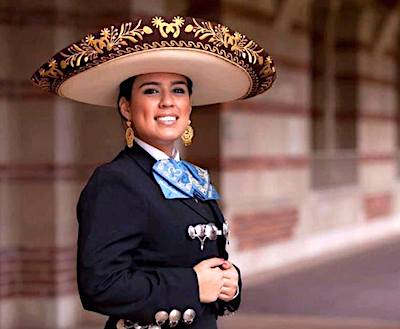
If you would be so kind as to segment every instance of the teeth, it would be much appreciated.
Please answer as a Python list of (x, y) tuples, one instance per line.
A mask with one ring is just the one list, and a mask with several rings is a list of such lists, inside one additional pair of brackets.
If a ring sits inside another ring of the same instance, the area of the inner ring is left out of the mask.
[(176, 117), (172, 116), (165, 116), (163, 117), (158, 117), (157, 120), (164, 121), (164, 122), (171, 121), (176, 121)]

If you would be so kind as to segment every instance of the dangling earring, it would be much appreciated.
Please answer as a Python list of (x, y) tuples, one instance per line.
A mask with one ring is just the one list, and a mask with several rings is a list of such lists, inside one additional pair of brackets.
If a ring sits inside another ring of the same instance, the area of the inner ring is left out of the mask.
[(189, 119), (188, 125), (185, 130), (181, 138), (183, 141), (185, 146), (187, 146), (191, 145), (193, 137), (194, 137), (194, 129), (190, 126), (191, 122)]
[(130, 148), (133, 146), (133, 142), (135, 138), (133, 129), (131, 127), (131, 121), (127, 121), (127, 126), (128, 126), (125, 132), (125, 137), (127, 146)]

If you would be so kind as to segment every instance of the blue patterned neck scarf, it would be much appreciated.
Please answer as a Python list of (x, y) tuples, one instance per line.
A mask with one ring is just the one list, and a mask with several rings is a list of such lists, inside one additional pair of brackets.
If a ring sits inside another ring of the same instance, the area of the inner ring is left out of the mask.
[(208, 171), (185, 161), (177, 161), (173, 159), (165, 159), (159, 160), (152, 167), (154, 176), (166, 199), (185, 198), (190, 198), (194, 197), (204, 201), (207, 200), (216, 200), (220, 198), (216, 190), (210, 182)]

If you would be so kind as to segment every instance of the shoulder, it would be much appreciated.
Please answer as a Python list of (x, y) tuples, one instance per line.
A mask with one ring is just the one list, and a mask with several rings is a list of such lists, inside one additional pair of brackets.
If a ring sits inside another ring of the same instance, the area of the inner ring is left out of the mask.
[[(76, 210), (78, 222), (83, 225), (93, 225), (89, 223), (101, 223), (107, 228), (115, 228), (115, 225), (126, 225), (126, 220), (127, 216), (144, 219), (148, 210), (148, 204), (147, 197), (140, 186), (140, 182), (135, 177), (135, 171), (131, 174), (129, 174), (124, 160), (118, 159), (99, 166), (95, 169), (81, 192), (77, 203)], [(114, 223), (111, 226), (110, 222)]]
[(134, 161), (122, 150), (116, 157), (109, 162), (103, 164), (95, 168), (92, 176), (109, 174), (123, 177), (126, 176), (133, 176), (132, 173), (134, 173), (140, 169), (135, 161)]
[(141, 176), (140, 169), (137, 163), (128, 156), (125, 151), (120, 151), (117, 156), (109, 162), (102, 164), (94, 169), (94, 170), (88, 181), (103, 179), (120, 179), (131, 182)]
[(140, 186), (141, 182), (140, 182), (142, 174), (136, 163), (130, 159), (121, 151), (112, 161), (100, 165), (94, 169), (83, 189), (81, 194), (90, 193), (96, 193), (100, 191), (114, 190), (134, 192), (136, 186)]

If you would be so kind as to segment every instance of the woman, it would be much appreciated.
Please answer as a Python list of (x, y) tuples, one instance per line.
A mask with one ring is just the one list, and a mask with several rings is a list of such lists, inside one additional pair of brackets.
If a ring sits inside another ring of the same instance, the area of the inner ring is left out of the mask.
[(227, 27), (199, 19), (177, 17), (169, 18), (140, 19), (103, 29), (96, 34), (90, 35), (59, 52), (34, 74), (33, 81), (42, 88), (72, 99), (92, 104), (111, 106), (116, 100), (125, 129), (126, 147), (112, 161), (97, 168), (81, 193), (77, 208), (79, 227), (77, 268), (79, 293), (84, 308), (110, 316), (105, 328), (159, 328), (163, 327), (215, 329), (217, 316), (234, 311), (239, 307), (241, 283), (239, 270), (229, 260), (225, 248), (228, 228), (216, 201), (219, 197), (206, 170), (181, 160), (175, 144), (181, 137), (188, 146), (193, 136), (190, 118), (192, 105), (204, 105), (254, 96), (267, 90), (275, 79), (275, 72), (271, 58), (256, 43), (237, 32), (232, 34)]

